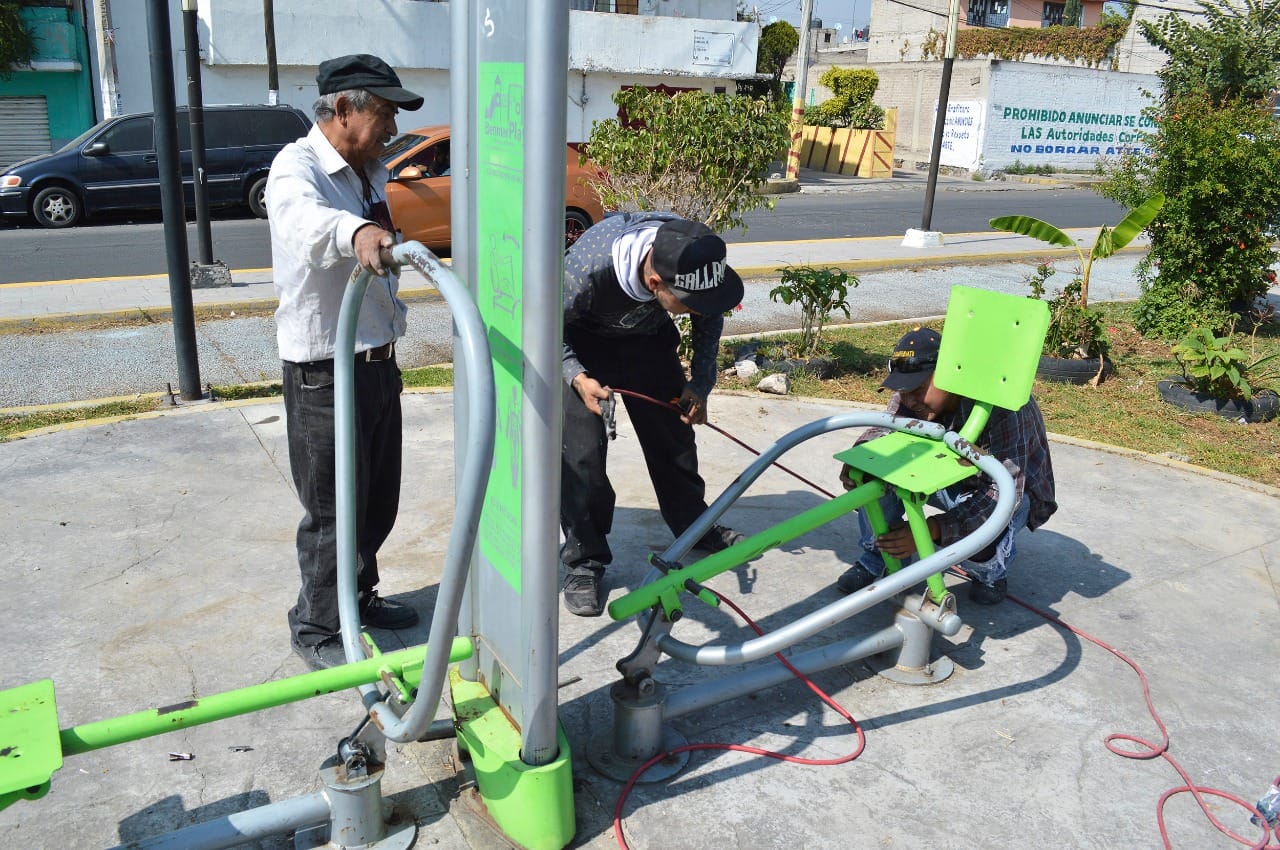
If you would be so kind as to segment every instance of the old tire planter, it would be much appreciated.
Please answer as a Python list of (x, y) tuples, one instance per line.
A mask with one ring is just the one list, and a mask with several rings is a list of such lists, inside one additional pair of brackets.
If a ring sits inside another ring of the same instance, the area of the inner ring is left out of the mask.
[(1280, 396), (1269, 390), (1263, 390), (1250, 400), (1224, 400), (1215, 398), (1207, 394), (1195, 392), (1177, 379), (1166, 379), (1158, 382), (1157, 389), (1164, 401), (1189, 412), (1198, 413), (1212, 413), (1227, 419), (1249, 423), (1259, 423), (1271, 420), (1280, 408)]
[[(1098, 374), (1099, 364), (1097, 358), (1079, 359), (1060, 358), (1046, 355), (1040, 357), (1036, 377), (1048, 382), (1081, 385), (1089, 383)], [(1113, 367), (1109, 358), (1103, 358), (1103, 379), (1113, 374)]]

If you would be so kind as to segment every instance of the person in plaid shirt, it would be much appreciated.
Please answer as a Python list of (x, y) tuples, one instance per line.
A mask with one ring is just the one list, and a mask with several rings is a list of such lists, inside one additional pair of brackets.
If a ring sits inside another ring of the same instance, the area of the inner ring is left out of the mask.
[[(1043, 417), (1033, 397), (1017, 411), (994, 408), (978, 447), (999, 459), (1014, 478), (1017, 502), (1011, 521), (1001, 536), (961, 565), (972, 578), (970, 600), (983, 605), (999, 604), (1006, 596), (1008, 568), (1016, 553), (1015, 537), (1023, 527), (1033, 531), (1045, 523), (1057, 509), (1053, 471)], [(894, 390), (886, 412), (939, 423), (957, 432), (974, 408), (973, 400), (938, 389), (932, 382), (942, 335), (923, 326), (906, 334), (897, 344), (890, 361), (890, 371), (881, 388)], [(881, 552), (903, 560), (918, 554), (899, 499), (892, 492), (880, 500), (891, 529), (877, 538), (863, 509), (858, 512), (862, 553), (857, 563), (839, 577), (836, 588), (850, 594), (873, 583), (885, 571)], [(978, 474), (932, 495), (928, 503), (943, 512), (927, 517), (930, 534), (936, 545), (947, 546), (975, 531), (990, 515), (998, 499), (993, 482)], [(867, 430), (856, 442), (861, 443), (886, 433), (885, 429)], [(854, 487), (847, 464), (839, 475), (846, 489)]]

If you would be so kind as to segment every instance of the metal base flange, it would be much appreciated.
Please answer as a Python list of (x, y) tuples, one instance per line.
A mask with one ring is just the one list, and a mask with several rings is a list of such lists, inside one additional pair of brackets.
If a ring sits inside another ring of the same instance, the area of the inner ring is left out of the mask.
[[(359, 845), (361, 850), (410, 850), (417, 836), (417, 825), (412, 821), (401, 824), (387, 824), (387, 833), (382, 839), (370, 844)], [(304, 830), (300, 830), (295, 833), (294, 850), (316, 850), (316, 848), (342, 848), (348, 845), (335, 844), (330, 841), (330, 824), (323, 824)]]
[[(588, 747), (586, 754), (589, 764), (602, 775), (621, 782), (629, 781), (636, 770), (645, 763), (648, 759), (634, 759), (619, 755), (613, 751), (613, 733), (609, 731), (594, 737)], [(636, 781), (639, 785), (663, 781), (679, 773), (689, 762), (688, 751), (668, 755), (648, 769)], [(669, 753), (688, 744), (687, 739), (673, 728), (663, 725), (661, 751)]]
[(891, 656), (878, 656), (873, 658), (866, 659), (864, 663), (879, 676), (895, 683), (907, 685), (930, 685), (939, 683), (950, 677), (954, 671), (954, 664), (947, 656), (940, 656), (922, 668), (901, 667), (895, 664)]

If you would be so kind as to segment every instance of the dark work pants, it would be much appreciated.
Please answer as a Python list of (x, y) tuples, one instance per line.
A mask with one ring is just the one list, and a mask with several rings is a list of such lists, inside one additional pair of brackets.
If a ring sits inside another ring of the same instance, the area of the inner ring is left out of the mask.
[[(573, 387), (567, 384), (564, 390), (564, 422), (562, 460), (561, 524), (565, 537), (560, 560), (570, 568), (602, 566), (611, 563), (613, 557), (606, 538), (611, 529), (616, 496), (606, 472), (607, 442), (602, 418), (590, 413)], [(706, 509), (704, 480), (699, 476), (694, 431), (671, 410), (642, 400), (620, 395), (638, 438), (663, 519), (677, 537)], [(642, 393), (665, 402), (680, 397), (686, 384), (683, 368), (677, 356), (678, 332), (669, 324), (660, 334), (624, 337), (603, 337), (571, 327), (565, 329), (565, 335), (589, 375), (603, 385)]]
[[(334, 369), (332, 360), (301, 364), (282, 361), (287, 430), (292, 477), (305, 514), (297, 529), (296, 544), (302, 584), (296, 605), (287, 615), (295, 644), (311, 646), (339, 633), (337, 586), (334, 399)], [(397, 515), (401, 472), (402, 438), (400, 395), (403, 387), (396, 359), (367, 363), (358, 359), (355, 366), (356, 514), (358, 566), (358, 591), (369, 592), (378, 584), (377, 551), (392, 529)]]

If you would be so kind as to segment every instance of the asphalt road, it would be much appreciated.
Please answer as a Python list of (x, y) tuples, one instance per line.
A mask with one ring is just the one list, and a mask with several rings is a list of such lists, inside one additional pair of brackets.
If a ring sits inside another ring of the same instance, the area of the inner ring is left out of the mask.
[[(117, 218), (66, 230), (48, 230), (33, 226), (0, 228), (0, 283), (161, 274), (168, 272), (163, 227), (158, 215), (146, 217)], [(752, 242), (899, 235), (921, 223), (925, 187), (920, 179), (837, 192), (777, 196), (775, 210), (759, 210), (747, 216), (748, 229), (725, 234), (728, 242)], [(982, 184), (959, 182), (939, 183), (931, 222), (934, 229), (952, 233), (987, 230), (989, 218), (1020, 213), (1045, 218), (1060, 227), (1091, 227), (1118, 221), (1124, 215), (1120, 207), (1087, 189), (1062, 189), (1021, 184)], [(270, 267), (268, 223), (242, 214), (224, 214), (212, 223), (213, 257), (235, 270)], [(189, 258), (197, 259), (194, 226), (188, 226)]]

